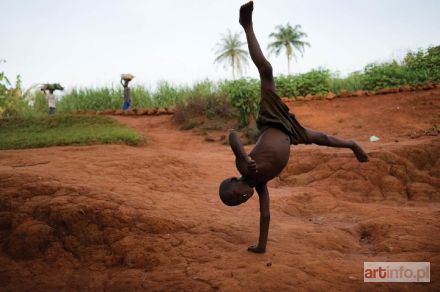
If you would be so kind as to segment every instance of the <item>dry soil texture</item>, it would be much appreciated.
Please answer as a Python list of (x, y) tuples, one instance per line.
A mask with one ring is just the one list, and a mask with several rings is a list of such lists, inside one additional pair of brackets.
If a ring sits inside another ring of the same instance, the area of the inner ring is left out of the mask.
[[(223, 178), (237, 174), (232, 153), (226, 145), (205, 142), (203, 137), (188, 131), (180, 131), (172, 124), (170, 116), (116, 117), (120, 121), (138, 129), (149, 142), (140, 148), (122, 145), (59, 147), (37, 149), (0, 151), (0, 291), (65, 291), (82, 290), (141, 291), (234, 291), (327, 290), (368, 291), (372, 289), (399, 291), (440, 290), (440, 136), (419, 136), (440, 122), (440, 89), (427, 91), (298, 103), (288, 105), (305, 126), (347, 138), (357, 139), (370, 155), (370, 162), (360, 165), (349, 151), (311, 146), (292, 146), (290, 163), (280, 177), (270, 183), (271, 207), (271, 223), (267, 253), (258, 255), (247, 252), (247, 246), (254, 243), (258, 236), (259, 215), (257, 197), (252, 198), (247, 204), (234, 208), (223, 206), (218, 197), (218, 184)], [(379, 284), (363, 283), (363, 261), (431, 261), (431, 283), (395, 283)], [(379, 136), (380, 142), (368, 142), (371, 135)]]

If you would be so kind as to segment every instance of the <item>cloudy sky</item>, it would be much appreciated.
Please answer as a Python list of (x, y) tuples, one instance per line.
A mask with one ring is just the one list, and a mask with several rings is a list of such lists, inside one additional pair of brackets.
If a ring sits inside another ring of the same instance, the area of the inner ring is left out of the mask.
[[(231, 0), (213, 0), (209, 1), (193, 0), (178, 1), (150, 0), (77, 0), (73, 1), (59, 0), (0, 0), (1, 13), (0, 22), (0, 59), (7, 59), (6, 63), (0, 64), (0, 70), (11, 76), (21, 74), (24, 86), (44, 82), (59, 82), (68, 87), (77, 86), (102, 86), (116, 84), (121, 73), (128, 72), (136, 75), (135, 83), (152, 87), (160, 80), (167, 80), (175, 84), (187, 84), (207, 78), (217, 80), (231, 77), (231, 71), (213, 63), (215, 56), (215, 45), (228, 28), (237, 33), (242, 30), (238, 23), (238, 8), (245, 1)], [(440, 44), (440, 1), (432, 0), (255, 0), (254, 28), (264, 50), (269, 42), (268, 36), (276, 25), (289, 23), (302, 25), (303, 31), (307, 33), (311, 48), (307, 48), (303, 58), (299, 58), (291, 66), (293, 73), (305, 72), (313, 68), (324, 67), (345, 74), (362, 68), (368, 63), (402, 57), (406, 51)], [(285, 74), (287, 70), (285, 55), (269, 56), (276, 74)], [(251, 66), (245, 72), (245, 76), (257, 77), (256, 70)]]

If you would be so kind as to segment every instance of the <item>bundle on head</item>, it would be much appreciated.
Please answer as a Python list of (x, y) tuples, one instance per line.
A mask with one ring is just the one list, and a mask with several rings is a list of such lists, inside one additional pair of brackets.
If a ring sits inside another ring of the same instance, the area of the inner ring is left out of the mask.
[(41, 90), (64, 90), (64, 88), (58, 83), (51, 84), (47, 83), (46, 84), (42, 84), (41, 86)]
[(131, 81), (135, 76), (131, 74), (127, 73), (125, 74), (121, 74), (121, 79), (124, 80)]
[(64, 89), (59, 83), (55, 83), (54, 85), (53, 83), (53, 89), (56, 90), (64, 90)]

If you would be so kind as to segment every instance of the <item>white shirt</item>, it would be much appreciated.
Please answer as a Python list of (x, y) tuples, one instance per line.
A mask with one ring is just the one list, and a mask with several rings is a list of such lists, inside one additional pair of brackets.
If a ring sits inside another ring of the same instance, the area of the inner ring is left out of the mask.
[(56, 106), (56, 99), (54, 94), (49, 92), (48, 91), (47, 95), (49, 106), (50, 107), (51, 107), (55, 108)]

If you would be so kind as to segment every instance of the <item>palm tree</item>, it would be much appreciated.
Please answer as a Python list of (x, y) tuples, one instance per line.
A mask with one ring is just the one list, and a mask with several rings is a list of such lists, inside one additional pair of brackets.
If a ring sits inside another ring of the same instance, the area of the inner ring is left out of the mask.
[(268, 46), (269, 53), (274, 53), (278, 56), (283, 48), (286, 50), (287, 60), (288, 74), (290, 74), (290, 61), (292, 56), (296, 58), (295, 50), (299, 52), (302, 57), (304, 50), (305, 46), (311, 47), (309, 43), (303, 40), (304, 37), (307, 37), (307, 34), (301, 31), (301, 26), (296, 24), (293, 28), (289, 23), (285, 26), (279, 25), (275, 27), (275, 31), (268, 36), (276, 40), (271, 43)]
[(243, 67), (248, 65), (248, 54), (247, 50), (242, 49), (242, 46), (246, 44), (241, 40), (241, 33), (232, 33), (228, 29), (228, 33), (222, 35), (222, 39), (218, 42), (216, 46), (217, 48), (215, 62), (224, 62), (232, 67), (232, 71), (233, 79), (235, 79), (236, 73), (241, 74)]

